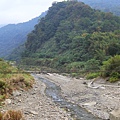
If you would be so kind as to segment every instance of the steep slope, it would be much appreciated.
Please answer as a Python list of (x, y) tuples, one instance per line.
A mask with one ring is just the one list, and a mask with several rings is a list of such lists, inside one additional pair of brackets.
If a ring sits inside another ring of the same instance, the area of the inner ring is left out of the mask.
[(115, 16), (111, 13), (106, 13), (95, 10), (91, 8), (83, 3), (74, 1), (66, 1), (62, 2), (54, 3), (52, 7), (50, 7), (47, 15), (43, 18), (41, 20), (35, 27), (35, 28), (28, 36), (27, 41), (25, 45), (25, 49), (26, 49), (22, 56), (23, 58), (24, 63), (31, 65), (42, 65), (52, 67), (59, 69), (64, 67), (67, 70), (73, 70), (74, 72), (74, 67), (80, 69), (90, 70), (91, 69), (99, 69), (99, 67), (102, 63), (102, 61), (107, 60), (110, 56), (114, 56), (116, 54), (120, 54), (120, 35), (119, 37), (120, 29), (120, 17)]
[(45, 15), (45, 13), (44, 13), (42, 14), (41, 15), (41, 16), (35, 18), (27, 22), (16, 24), (10, 24), (5, 26), (1, 28), (0, 29), (0, 57), (4, 57), (4, 58), (9, 55), (10, 55), (10, 54), (14, 49), (15, 48), (24, 43), (27, 37), (27, 34), (33, 30), (35, 25), (38, 23), (39, 19)]
[(110, 0), (93, 0), (95, 1), (91, 0), (78, 0), (81, 1), (89, 5), (93, 8), (101, 10), (105, 12), (111, 12), (115, 14), (116, 15), (120, 16), (120, 0), (114, 0), (116, 1)]

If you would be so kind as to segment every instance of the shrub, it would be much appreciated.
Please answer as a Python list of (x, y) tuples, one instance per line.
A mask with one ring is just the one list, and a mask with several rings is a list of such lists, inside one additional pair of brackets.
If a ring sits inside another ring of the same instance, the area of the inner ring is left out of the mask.
[(0, 80), (0, 89), (2, 89), (6, 87), (6, 82), (2, 80)]
[(18, 111), (12, 110), (11, 110), (4, 112), (0, 112), (0, 120), (24, 120), (22, 113), (19, 109)]
[(77, 75), (77, 73), (71, 73), (72, 78), (73, 77), (76, 77)]
[(102, 70), (103, 72), (101, 74), (102, 77), (109, 77), (110, 79), (109, 78), (110, 82), (114, 82), (120, 80), (120, 55), (115, 55), (117, 56), (112, 57), (109, 59), (108, 60), (108, 61), (103, 62)]
[(120, 74), (116, 72), (112, 73), (110, 78), (109, 81), (111, 82), (115, 82), (119, 80), (120, 78)]
[(91, 79), (95, 78), (99, 76), (99, 73), (89, 73), (88, 75), (87, 73), (86, 79)]
[(12, 94), (13, 90), (19, 89), (22, 88), (26, 90), (31, 87), (32, 87), (34, 81), (33, 76), (32, 78), (29, 74), (25, 73), (21, 73), (23, 72), (22, 70), (18, 70), (16, 67), (12, 66), (7, 62), (4, 61), (0, 59), (0, 105), (1, 103), (5, 98), (10, 96)]
[(95, 70), (93, 71), (98, 70), (99, 70), (100, 61), (99, 60), (92, 59), (88, 60), (85, 64), (85, 70), (88, 71)]

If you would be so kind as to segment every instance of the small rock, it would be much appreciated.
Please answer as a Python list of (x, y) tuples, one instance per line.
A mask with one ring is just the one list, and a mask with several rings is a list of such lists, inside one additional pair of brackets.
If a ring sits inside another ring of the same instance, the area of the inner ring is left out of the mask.
[(118, 86), (120, 86), (120, 82), (119, 81)]
[(30, 94), (33, 95), (37, 93), (35, 91)]
[(21, 93), (20, 92), (16, 90), (17, 91), (13, 91), (13, 96), (17, 97), (15, 96), (21, 96)]
[(5, 105), (11, 104), (12, 100), (11, 102), (11, 99), (6, 99), (4, 103), (5, 103)]
[(84, 81), (83, 84), (87, 85), (86, 81), (85, 83)]
[(30, 111), (31, 114), (35, 115), (39, 114), (38, 113), (34, 111)]
[(22, 102), (21, 98), (20, 100), (19, 98), (18, 102)]
[(91, 102), (83, 104), (85, 106), (92, 106), (96, 105), (96, 102), (92, 101), (94, 102)]

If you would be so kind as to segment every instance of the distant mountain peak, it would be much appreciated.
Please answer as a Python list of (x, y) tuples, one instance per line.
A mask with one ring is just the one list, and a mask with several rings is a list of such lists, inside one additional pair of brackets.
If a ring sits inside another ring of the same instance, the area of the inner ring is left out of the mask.
[(15, 48), (22, 44), (26, 41), (27, 35), (27, 34), (33, 30), (35, 25), (39, 22), (40, 19), (46, 15), (46, 12), (43, 13), (38, 17), (32, 19), (26, 22), (15, 24), (9, 24), (4, 26), (0, 28), (0, 57), (6, 58), (6, 56), (9, 56)]

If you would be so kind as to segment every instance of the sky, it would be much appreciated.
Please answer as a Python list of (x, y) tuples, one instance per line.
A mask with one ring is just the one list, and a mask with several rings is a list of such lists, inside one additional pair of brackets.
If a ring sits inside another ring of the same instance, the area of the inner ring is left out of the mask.
[(49, 10), (47, 9), (53, 5), (51, 4), (55, 1), (58, 1), (59, 2), (64, 0), (0, 0), (0, 25), (7, 24), (20, 23), (28, 21), (32, 19), (33, 18), (40, 16), (41, 13), (47, 11), (45, 10)]

